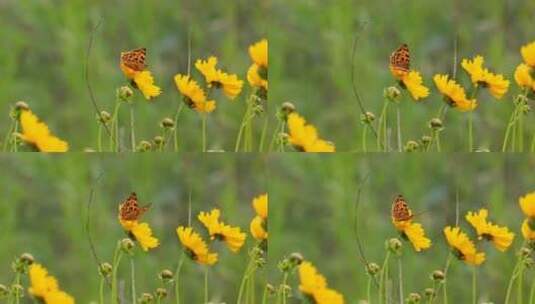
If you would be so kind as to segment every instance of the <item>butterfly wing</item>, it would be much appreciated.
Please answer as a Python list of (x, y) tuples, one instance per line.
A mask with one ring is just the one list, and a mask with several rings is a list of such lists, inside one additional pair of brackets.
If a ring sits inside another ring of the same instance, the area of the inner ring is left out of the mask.
[(121, 53), (121, 60), (125, 66), (126, 66), (136, 71), (142, 71), (146, 69), (146, 52), (147, 54), (146, 48), (141, 48)]
[(392, 216), (395, 221), (407, 221), (413, 218), (412, 212), (409, 207), (404, 198), (402, 195), (398, 195), (394, 200), (392, 206)]
[(408, 72), (410, 69), (410, 52), (407, 44), (402, 44), (398, 49), (391, 54), (390, 59), (390, 66), (395, 69), (404, 72)]
[(123, 221), (124, 220), (130, 221), (137, 220), (139, 216), (139, 211), (140, 209), (138, 203), (137, 196), (135, 192), (132, 192), (128, 198), (122, 203), (121, 202), (119, 209), (120, 217)]

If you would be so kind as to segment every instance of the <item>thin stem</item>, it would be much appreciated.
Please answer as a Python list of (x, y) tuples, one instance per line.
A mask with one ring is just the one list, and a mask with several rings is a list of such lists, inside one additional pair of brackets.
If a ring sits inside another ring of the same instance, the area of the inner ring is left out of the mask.
[(268, 286), (266, 283), (266, 287), (265, 285), (264, 290), (262, 298), (262, 304), (267, 304), (268, 294)]
[[(386, 128), (386, 122), (385, 124), (387, 110), (389, 101), (385, 100), (383, 104), (383, 106), (378, 122), (378, 129), (377, 144), (377, 148), (380, 149), (382, 144), (381, 140), (383, 140), (386, 145), (386, 138), (384, 128)], [(387, 147), (383, 146), (383, 147), (386, 152)]]
[(287, 299), (286, 292), (286, 285), (288, 277), (288, 273), (286, 272), (285, 272), (283, 277), (283, 281), (281, 285), (282, 293), (282, 304), (286, 304), (286, 297)]
[[(15, 136), (12, 140), (12, 150), (13, 152), (17, 152), (18, 150), (18, 138), (15, 138)], [(17, 133), (18, 131), (19, 122), (17, 121), (15, 121), (15, 124), (13, 133)]]
[(264, 113), (265, 117), (260, 140), (259, 147), (259, 152), (263, 152), (263, 148), (266, 135), (269, 122), (269, 118), (267, 114), (268, 113)]
[(112, 276), (111, 297), (111, 304), (117, 304), (119, 303), (118, 299), (117, 286), (117, 272), (120, 261), (122, 257), (122, 252), (120, 246), (120, 242), (118, 242), (114, 253), (113, 261)]
[(204, 303), (208, 303), (208, 267), (205, 267), (204, 278)]
[(114, 111), (112, 117), (111, 123), (110, 150), (113, 151), (118, 151), (119, 142), (118, 137), (118, 122), (119, 124), (118, 118), (118, 114), (121, 103), (118, 99), (115, 105)]
[(530, 304), (534, 304), (535, 302), (535, 280), (532, 280), (531, 288), (530, 289), (530, 293), (529, 302)]
[(131, 148), (134, 153), (136, 149), (135, 130), (135, 126), (134, 109), (134, 105), (132, 102), (130, 109), (130, 122), (131, 140)]
[(206, 114), (202, 114), (201, 121), (202, 119), (202, 152), (206, 152), (206, 136), (207, 138), (206, 129), (206, 124), (207, 116)]
[(131, 273), (131, 284), (132, 302), (134, 304), (136, 304), (136, 293), (135, 274), (135, 268), (134, 257), (133, 255), (130, 259)]
[[(401, 127), (401, 116), (400, 105), (398, 104), (396, 109), (397, 119), (397, 133), (398, 151), (401, 152), (402, 152), (403, 149), (402, 144), (402, 137), (401, 132), (402, 134)], [(402, 304), (402, 301), (401, 302)]]
[[(278, 119), (278, 122), (274, 132), (272, 136), (268, 150), (268, 152), (271, 152), (273, 149), (273, 147), (277, 137), (279, 134), (284, 128), (283, 126), (284, 124), (281, 119)], [(535, 136), (534, 137), (535, 139)]]
[(185, 253), (182, 253), (182, 254), (176, 269), (175, 272), (175, 290), (176, 304), (180, 304), (179, 282), (180, 278), (180, 274), (185, 258)]
[(523, 277), (524, 267), (522, 263), (521, 263), (518, 277), (517, 290), (517, 303), (523, 303)]
[(102, 125), (103, 124), (99, 123), (97, 137), (97, 142), (98, 152), (102, 152)]
[(403, 279), (402, 266), (401, 257), (399, 257), (398, 260), (398, 266), (399, 284), (399, 290), (400, 302), (398, 303), (403, 303), (404, 299), (403, 292)]
[(249, 97), (246, 102), (246, 110), (241, 121), (240, 126), (235, 144), (235, 152), (238, 152), (241, 144), (241, 140), (246, 126), (251, 118), (252, 106), (254, 93), (249, 96)]
[(363, 128), (362, 137), (362, 146), (363, 152), (367, 152), (367, 132), (368, 124), (365, 124)]
[(175, 113), (174, 122), (174, 151), (177, 152), (179, 147), (178, 132), (178, 127), (179, 117), (182, 111), (184, 104), (183, 102), (179, 102), (179, 104)]
[(473, 304), (477, 304), (477, 274), (476, 270), (477, 270), (476, 266), (473, 266), (472, 269), (472, 300)]
[(15, 124), (15, 119), (13, 119), (12, 117), (10, 126), (8, 130), (9, 130), (4, 139), (3, 145), (2, 148), (4, 152), (8, 151), (7, 149), (9, 141), (10, 143), (13, 136), (13, 132)]
[(509, 280), (505, 298), (504, 303), (507, 304), (508, 304), (510, 299), (513, 285), (518, 275), (520, 267), (521, 267), (522, 259), (523, 258), (519, 255), (517, 259), (517, 261), (513, 269), (513, 271)]
[(105, 281), (104, 277), (101, 277), (99, 287), (99, 302), (100, 304), (104, 304), (104, 285)]
[(468, 146), (469, 152), (473, 152), (473, 111), (470, 111), (468, 121)]
[(237, 299), (237, 304), (241, 304), (242, 297), (246, 282), (249, 280), (251, 272), (255, 265), (254, 266), (254, 262), (253, 258), (250, 258), (247, 266), (245, 271), (244, 272), (240, 285), (239, 291)]
[(381, 271), (379, 283), (379, 303), (387, 303), (382, 301), (384, 297), (385, 301), (386, 301), (386, 286), (385, 286), (387, 278), (384, 277), (389, 275), (387, 274), (388, 268), (388, 262), (390, 255), (390, 251), (387, 251), (383, 265)]
[(372, 279), (371, 275), (368, 276), (367, 287), (367, 303), (369, 304), (373, 303), (371, 301), (371, 291)]
[(518, 111), (518, 106), (515, 106), (515, 107), (510, 117), (506, 130), (503, 143), (502, 144), (502, 152), (504, 152), (506, 151), (509, 140), (510, 132), (511, 134), (511, 129), (514, 124), (515, 123)]

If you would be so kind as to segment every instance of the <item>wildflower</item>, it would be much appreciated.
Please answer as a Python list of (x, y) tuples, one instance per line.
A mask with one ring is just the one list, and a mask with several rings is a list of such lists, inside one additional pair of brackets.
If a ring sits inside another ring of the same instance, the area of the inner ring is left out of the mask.
[(452, 79), (449, 79), (449, 75), (442, 75), (438, 74), (433, 77), (436, 86), (445, 99), (448, 104), (462, 112), (473, 111), (477, 107), (477, 103), (476, 99), (467, 99), (466, 94), (464, 89)]
[(200, 113), (209, 113), (216, 109), (216, 104), (214, 100), (207, 101), (207, 98), (204, 91), (199, 86), (196, 81), (190, 79), (190, 76), (177, 74), (174, 79), (176, 86), (179, 91), (184, 97), (184, 101), (190, 108), (194, 109)]
[(20, 115), (20, 121), (22, 129), (21, 139), (32, 145), (41, 152), (65, 152), (69, 149), (68, 143), (52, 135), (47, 125), (39, 120), (36, 115), (29, 110), (23, 110)]
[[(137, 50), (121, 53), (120, 62), (120, 67), (125, 77), (132, 81), (132, 85), (140, 90), (146, 99), (149, 100), (160, 95), (161, 94), (161, 90), (158, 86), (154, 85), (154, 80), (152, 75), (150, 71), (146, 70), (146, 66), (144, 62), (145, 54), (145, 49), (141, 49)], [(141, 58), (143, 62), (133, 61), (128, 56), (135, 53), (136, 56), (139, 52), (143, 53)]]
[(487, 222), (488, 213), (488, 209), (482, 209), (477, 213), (469, 212), (466, 216), (466, 220), (473, 226), (477, 233), (478, 237), (487, 240), (492, 241), (497, 249), (503, 252), (511, 245), (514, 237), (514, 234), (509, 231), (507, 227), (500, 227), (488, 221)]
[(474, 243), (470, 240), (466, 234), (461, 231), (459, 227), (452, 227), (448, 226), (444, 228), (444, 233), (446, 238), (449, 245), (454, 251), (454, 252), (459, 259), (462, 260), (468, 264), (475, 265), (479, 265), (484, 262), (485, 258), (485, 253), (481, 252), (477, 252)]
[(35, 263), (30, 266), (29, 270), (29, 274), (30, 282), (29, 293), (33, 296), (41, 300), (46, 304), (74, 304), (74, 300), (71, 296), (64, 292), (60, 290), (57, 280), (52, 276), (48, 275), (48, 271), (40, 264)]
[(194, 232), (191, 227), (185, 227), (181, 226), (177, 228), (176, 232), (181, 243), (185, 249), (190, 258), (200, 264), (209, 265), (213, 265), (217, 262), (218, 258), (217, 253), (210, 253), (206, 244), (198, 233)]
[(261, 77), (259, 72), (260, 68), (257, 64), (252, 64), (248, 70), (247, 73), (247, 79), (251, 86), (255, 87), (259, 87), (262, 88), (267, 91), (268, 89), (268, 80)]
[(532, 228), (532, 224), (529, 222), (532, 220), (528, 219), (525, 219), (522, 224), (521, 229), (523, 235), (526, 240), (535, 240), (535, 230), (533, 229)]
[(473, 84), (477, 86), (480, 85), (483, 87), (488, 88), (490, 92), (495, 98), (499, 99), (507, 92), (509, 85), (509, 81), (504, 79), (503, 75), (491, 73), (487, 68), (483, 68), (484, 58), (481, 56), (477, 56), (472, 60), (464, 59), (461, 64), (464, 69), (470, 76)]
[(532, 68), (525, 64), (520, 64), (516, 69), (514, 75), (514, 76), (516, 82), (521, 88), (526, 89), (533, 91), (535, 91), (535, 81), (532, 76), (533, 72), (533, 68)]
[(159, 240), (152, 235), (152, 231), (148, 223), (140, 223), (136, 220), (131, 221), (119, 219), (122, 226), (128, 233), (130, 237), (136, 240), (144, 251), (155, 248), (159, 246)]
[(533, 42), (526, 45), (521, 48), (521, 54), (525, 63), (529, 66), (533, 68), (535, 68), (535, 42)]
[(417, 223), (413, 223), (412, 220), (404, 221), (397, 221), (392, 218), (392, 221), (396, 229), (401, 232), (402, 236), (410, 241), (413, 246), (416, 252), (420, 252), (421, 250), (430, 248), (431, 244), (431, 240), (425, 236), (425, 232), (421, 224)]
[(209, 88), (213, 87), (218, 88), (222, 88), (225, 95), (232, 100), (238, 95), (240, 94), (244, 82), (238, 79), (237, 75), (233, 74), (228, 74), (216, 68), (217, 62), (217, 58), (213, 56), (204, 61), (199, 59), (195, 64), (196, 67), (204, 76)]
[(523, 213), (528, 217), (531, 218), (535, 218), (535, 192), (531, 192), (522, 197), (519, 198), (519, 203)]
[(299, 266), (298, 270), (300, 282), (299, 289), (304, 295), (313, 300), (315, 304), (343, 304), (344, 300), (343, 296), (334, 290), (327, 288), (327, 282), (324, 276), (318, 273), (315, 267), (309, 261), (304, 261)]
[(268, 43), (267, 39), (262, 39), (262, 40), (254, 44), (249, 47), (249, 54), (253, 62), (253, 63), (248, 70), (247, 74), (247, 78), (250, 84), (255, 87), (260, 87), (268, 91)]
[(317, 130), (314, 126), (306, 123), (305, 119), (295, 112), (288, 115), (289, 143), (293, 145), (298, 151), (307, 152), (334, 152), (335, 148), (333, 144), (318, 138)]
[(233, 252), (238, 252), (243, 245), (245, 241), (246, 237), (245, 233), (242, 233), (239, 227), (232, 227), (224, 223), (219, 220), (220, 214), (219, 209), (214, 209), (209, 213), (201, 212), (198, 216), (198, 218), (203, 224), (207, 229), (212, 240), (215, 239), (224, 241), (229, 249)]
[(418, 71), (411, 71), (404, 75), (401, 79), (402, 87), (406, 88), (410, 93), (413, 99), (417, 102), (419, 99), (426, 98), (429, 94), (429, 89), (423, 85), (422, 77)]
[(250, 229), (252, 236), (256, 239), (260, 241), (265, 241), (268, 237), (267, 227), (268, 209), (268, 196), (266, 193), (254, 198), (252, 204), (255, 211), (257, 215), (253, 219), (250, 224)]
[(266, 240), (268, 237), (268, 233), (265, 228), (264, 225), (265, 224), (263, 219), (259, 216), (255, 216), (251, 222), (250, 225), (250, 229), (252, 236), (256, 239), (260, 241)]
[(268, 195), (269, 194), (265, 193), (254, 198), (252, 203), (253, 207), (255, 210), (257, 215), (261, 217), (263, 219), (267, 219), (268, 215)]

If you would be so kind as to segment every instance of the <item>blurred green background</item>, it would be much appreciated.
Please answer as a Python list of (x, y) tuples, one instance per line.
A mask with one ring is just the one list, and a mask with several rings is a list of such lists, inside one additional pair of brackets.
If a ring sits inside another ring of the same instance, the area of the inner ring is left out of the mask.
[[(216, 245), (220, 260), (210, 271), (209, 284), (210, 301), (233, 303), (236, 299), (240, 283), (248, 258), (247, 251), (254, 243), (249, 234), (249, 222), (255, 214), (251, 204), (253, 197), (266, 192), (266, 171), (264, 157), (235, 156), (228, 154), (211, 154), (207, 156), (200, 154), (162, 154), (157, 159), (148, 155), (91, 155), (75, 153), (59, 157), (36, 155), (28, 155), (24, 158), (0, 155), (0, 165), (4, 173), (0, 177), (1, 194), (0, 207), (0, 284), (8, 285), (13, 279), (10, 264), (16, 257), (25, 252), (32, 253), (37, 261), (49, 269), (50, 273), (58, 278), (61, 287), (76, 298), (78, 304), (98, 300), (98, 289), (99, 277), (96, 263), (91, 255), (84, 227), (86, 219), (89, 194), (92, 187), (97, 191), (91, 210), (91, 231), (99, 258), (110, 263), (117, 240), (126, 237), (117, 219), (118, 204), (126, 198), (132, 191), (136, 191), (141, 204), (152, 202), (151, 210), (143, 217), (143, 222), (148, 222), (161, 243), (157, 249), (145, 253), (136, 248), (136, 267), (137, 293), (152, 292), (161, 285), (156, 275), (165, 268), (174, 270), (182, 252), (175, 230), (180, 225), (188, 225), (188, 197), (191, 189), (194, 227), (204, 235), (204, 229), (196, 219), (197, 213), (217, 207), (221, 209), (223, 219), (230, 224), (241, 227), (248, 235), (248, 240), (238, 255), (232, 254), (225, 246)], [(187, 260), (182, 271), (182, 285), (183, 303), (202, 303), (204, 269)], [(119, 278), (124, 281), (126, 298), (130, 300), (130, 281), (129, 259), (124, 257), (119, 272)], [(257, 284), (257, 297), (261, 296), (265, 274), (259, 269)], [(32, 303), (27, 294), (23, 303)], [(170, 300), (174, 301), (174, 293), (169, 290)], [(96, 184), (95, 179), (102, 174), (101, 180)]]
[[(37, 115), (50, 126), (53, 132), (71, 144), (71, 150), (79, 151), (87, 147), (96, 148), (97, 125), (84, 78), (85, 57), (92, 28), (101, 20), (101, 25), (95, 34), (95, 40), (90, 59), (90, 78), (97, 101), (103, 110), (113, 111), (116, 88), (127, 84), (119, 66), (119, 52), (146, 46), (148, 53), (148, 65), (163, 93), (152, 103), (147, 103), (139, 93), (135, 97), (135, 108), (138, 140), (149, 140), (161, 133), (158, 124), (163, 117), (173, 117), (180, 99), (172, 77), (178, 73), (187, 73), (188, 45), (188, 31), (191, 31), (192, 49), (192, 61), (214, 55), (218, 57), (222, 68), (239, 76), (245, 83), (242, 93), (233, 103), (217, 93), (218, 108), (208, 121), (208, 149), (233, 149), (236, 136), (245, 108), (245, 99), (250, 92), (246, 79), (247, 69), (251, 63), (248, 52), (249, 45), (267, 36), (267, 21), (266, 12), (269, 1), (261, 0), (214, 1), (206, 0), (156, 0), (152, 1), (134, 0), (91, 1), (85, 0), (35, 1), (0, 1), (0, 34), (3, 46), (0, 50), (0, 63), (2, 74), (0, 78), (0, 113), (4, 113), (0, 125), (2, 135), (8, 131), (8, 110), (18, 100), (26, 101)], [(200, 151), (200, 121), (198, 115), (185, 108), (180, 118), (181, 151)], [(128, 109), (123, 106), (120, 120), (127, 123)], [(126, 129), (123, 140), (128, 140)]]
[[(385, 255), (384, 243), (387, 239), (400, 236), (391, 224), (390, 213), (393, 198), (398, 194), (403, 194), (416, 216), (415, 221), (422, 223), (427, 235), (434, 243), (429, 250), (417, 254), (409, 243), (404, 242), (402, 259), (405, 297), (410, 292), (421, 292), (432, 285), (429, 275), (435, 270), (444, 268), (448, 252), (442, 231), (445, 226), (455, 224), (456, 194), (459, 193), (460, 223), (473, 240), (473, 230), (464, 219), (466, 212), (485, 207), (489, 209), (490, 220), (500, 225), (507, 225), (516, 235), (512, 246), (503, 254), (487, 243), (480, 248), (486, 252), (487, 260), (478, 270), (479, 303), (487, 302), (502, 303), (516, 259), (515, 253), (523, 243), (520, 228), (523, 218), (518, 203), (518, 197), (534, 190), (535, 178), (530, 170), (535, 164), (535, 157), (523, 155), (505, 156), (501, 154), (455, 154), (454, 158), (431, 153), (424, 155), (376, 155), (370, 156), (339, 154), (334, 156), (304, 155), (287, 155), (272, 156), (269, 161), (270, 167), (269, 193), (272, 204), (270, 215), (269, 282), (278, 285), (283, 277), (276, 269), (276, 263), (293, 252), (299, 252), (325, 275), (330, 286), (345, 295), (346, 303), (355, 304), (366, 297), (367, 276), (357, 254), (354, 230), (354, 204), (359, 181), (369, 174), (368, 181), (363, 185), (359, 215), (360, 236), (366, 257), (370, 262), (382, 263)], [(450, 303), (468, 303), (471, 299), (471, 268), (454, 259), (449, 270), (448, 291)], [(391, 272), (395, 279), (393, 285), (397, 296), (397, 262), (395, 258), (391, 260)], [(533, 277), (533, 270), (528, 270), (525, 277), (525, 300)], [(293, 291), (297, 290), (298, 281), (295, 274), (291, 279)], [(375, 298), (377, 289), (372, 289)], [(299, 303), (296, 299), (288, 303)], [(398, 303), (396, 295), (393, 303)]]
[[(535, 40), (535, 29), (532, 25), (535, 2), (527, 0), (450, 1), (428, 0), (341, 0), (326, 4), (322, 1), (297, 0), (293, 1), (273, 0), (271, 11), (273, 18), (269, 31), (271, 47), (270, 79), (272, 87), (269, 99), (276, 104), (291, 100), (304, 116), (319, 129), (321, 136), (336, 143), (338, 151), (361, 150), (361, 135), (360, 112), (353, 94), (350, 79), (352, 46), (354, 38), (362, 24), (366, 24), (365, 30), (361, 31), (355, 62), (356, 82), (367, 110), (379, 116), (383, 101), (383, 89), (395, 84), (388, 69), (389, 56), (402, 43), (407, 43), (411, 49), (412, 67), (422, 72), (425, 85), (431, 89), (431, 95), (422, 103), (415, 103), (405, 98), (401, 102), (401, 117), (404, 142), (429, 134), (428, 121), (437, 114), (443, 103), (435, 88), (432, 78), (435, 73), (451, 73), (454, 54), (454, 41), (457, 32), (459, 39), (458, 78), (463, 84), (468, 85), (468, 79), (460, 66), (460, 59), (480, 54), (485, 57), (487, 66), (512, 81), (509, 93), (498, 103), (486, 92), (480, 95), (480, 105), (474, 116), (475, 146), (497, 150), (501, 148), (506, 125), (513, 108), (512, 99), (520, 92), (513, 80), (514, 69), (521, 62), (520, 47)], [(466, 126), (466, 114), (450, 111), (445, 122), (446, 129), (442, 136), (443, 151), (467, 151)], [(525, 140), (529, 143), (535, 129), (529, 122), (526, 130), (530, 136)], [(534, 121), (531, 112), (527, 121)], [(389, 117), (394, 118), (394, 106)]]

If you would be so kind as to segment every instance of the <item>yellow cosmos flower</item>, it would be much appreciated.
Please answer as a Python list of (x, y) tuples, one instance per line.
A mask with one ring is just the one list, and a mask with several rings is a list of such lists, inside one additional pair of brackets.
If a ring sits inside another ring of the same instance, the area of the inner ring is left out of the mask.
[(306, 123), (305, 119), (295, 112), (288, 115), (289, 143), (292, 144), (298, 151), (305, 152), (335, 152), (335, 147), (333, 144), (323, 140), (319, 138), (315, 127), (312, 125)]
[(529, 66), (533, 68), (535, 68), (535, 41), (526, 45), (521, 48), (521, 54), (525, 63)]
[(465, 233), (461, 232), (459, 227), (452, 227), (448, 226), (444, 228), (444, 233), (446, 238), (449, 245), (454, 251), (457, 257), (468, 264), (475, 265), (479, 265), (483, 263), (485, 259), (485, 253), (481, 252), (477, 252), (474, 244), (468, 237)]
[(38, 150), (42, 152), (67, 152), (69, 147), (68, 143), (52, 135), (47, 125), (39, 120), (36, 115), (29, 110), (23, 110), (20, 115), (20, 122), (22, 129), (22, 139), (26, 142), (34, 146)]
[(532, 229), (530, 223), (532, 220), (528, 219), (525, 219), (522, 224), (521, 230), (524, 238), (527, 240), (535, 240), (535, 230)]
[(218, 258), (217, 253), (211, 253), (209, 252), (207, 244), (204, 242), (199, 234), (193, 231), (192, 227), (185, 227), (181, 226), (177, 228), (176, 232), (181, 243), (185, 249), (190, 258), (200, 264), (209, 265), (213, 265), (217, 262)]
[(265, 89), (267, 92), (268, 88), (268, 80), (263, 78), (260, 74), (260, 70), (261, 68), (256, 64), (252, 64), (248, 70), (247, 75), (247, 79), (250, 85), (254, 87), (259, 87)]
[(298, 269), (300, 284), (299, 289), (304, 295), (313, 300), (315, 304), (343, 304), (344, 300), (343, 296), (334, 290), (327, 288), (327, 282), (324, 276), (322, 276), (310, 262), (305, 261), (300, 264)]
[(423, 81), (421, 76), (419, 72), (415, 71), (410, 71), (409, 73), (402, 75), (401, 82), (405, 88), (409, 91), (412, 97), (416, 101), (429, 96), (429, 89), (423, 85)]
[(261, 241), (266, 240), (268, 237), (268, 233), (266, 230), (265, 225), (265, 221), (262, 217), (258, 216), (255, 216), (251, 222), (250, 224), (250, 228), (251, 234), (256, 240)]
[(396, 229), (401, 232), (402, 236), (410, 241), (416, 251), (419, 252), (422, 250), (430, 248), (431, 244), (431, 240), (425, 236), (425, 232), (421, 224), (417, 223), (413, 223), (411, 220), (405, 221), (397, 221), (392, 218), (392, 221)]
[(120, 223), (127, 233), (128, 232), (129, 236), (135, 239), (139, 244), (144, 251), (155, 248), (159, 246), (159, 240), (152, 235), (152, 231), (148, 223), (138, 223), (138, 221), (132, 221), (122, 220), (119, 218)]
[(52, 276), (48, 275), (48, 271), (40, 264), (34, 263), (29, 268), (29, 276), (30, 282), (29, 293), (33, 296), (37, 298), (42, 300), (46, 304), (74, 304), (75, 302), (71, 296), (64, 292), (60, 290), (56, 279)]
[(446, 102), (451, 106), (457, 109), (462, 112), (473, 111), (477, 106), (477, 101), (474, 99), (467, 99), (466, 94), (464, 89), (452, 79), (449, 79), (449, 75), (442, 75), (438, 74), (433, 77), (436, 86), (441, 94), (445, 97)]
[(535, 218), (535, 192), (531, 192), (519, 198), (519, 204), (521, 208), (523, 213), (528, 217), (531, 218)]
[(268, 41), (267, 39), (263, 39), (258, 42), (254, 44), (249, 47), (249, 54), (253, 62), (259, 66), (267, 69), (268, 67)]
[(521, 88), (530, 90), (535, 91), (535, 81), (532, 77), (533, 69), (528, 66), (529, 65), (524, 64), (520, 64), (516, 69), (514, 75), (514, 77), (516, 82)]
[(257, 215), (264, 219), (267, 219), (268, 215), (268, 194), (266, 193), (258, 196), (254, 198), (252, 204), (255, 211)]
[(190, 108), (194, 109), (200, 113), (209, 113), (216, 109), (216, 104), (214, 100), (210, 100), (208, 101), (205, 93), (199, 86), (196, 81), (190, 79), (190, 76), (186, 75), (177, 74), (174, 78), (175, 83), (178, 90), (184, 97), (184, 101)]
[(202, 212), (197, 216), (199, 220), (206, 227), (212, 240), (215, 239), (220, 240), (225, 242), (227, 246), (231, 251), (236, 253), (240, 250), (244, 243), (246, 238), (246, 234), (241, 232), (241, 229), (238, 227), (233, 227), (224, 223), (219, 220), (220, 214), (219, 209), (213, 209), (210, 213)]
[(133, 85), (141, 91), (145, 98), (145, 99), (150, 100), (160, 95), (162, 89), (154, 84), (154, 79), (150, 71), (146, 70), (141, 71), (137, 71), (127, 66), (121, 61), (120, 66), (123, 73), (127, 78), (131, 80)]
[(488, 213), (488, 209), (480, 209), (478, 213), (468, 212), (466, 216), (466, 220), (473, 226), (476, 231), (479, 238), (487, 240), (492, 241), (495, 247), (502, 252), (506, 250), (511, 245), (514, 238), (514, 234), (509, 231), (507, 227), (500, 227), (488, 221), (487, 222)]
[(473, 84), (477, 86), (480, 85), (483, 87), (488, 88), (490, 92), (495, 98), (500, 99), (507, 92), (509, 85), (509, 81), (504, 78), (503, 75), (491, 73), (487, 68), (483, 68), (484, 58), (478, 55), (473, 60), (463, 59), (461, 65), (470, 76)]
[(232, 100), (241, 93), (243, 85), (243, 81), (238, 79), (237, 75), (233, 74), (228, 74), (220, 70), (216, 69), (217, 61), (216, 57), (212, 56), (205, 61), (201, 60), (197, 60), (195, 64), (196, 68), (202, 73), (205, 78), (209, 88), (211, 87), (220, 88), (223, 90), (224, 94)]

